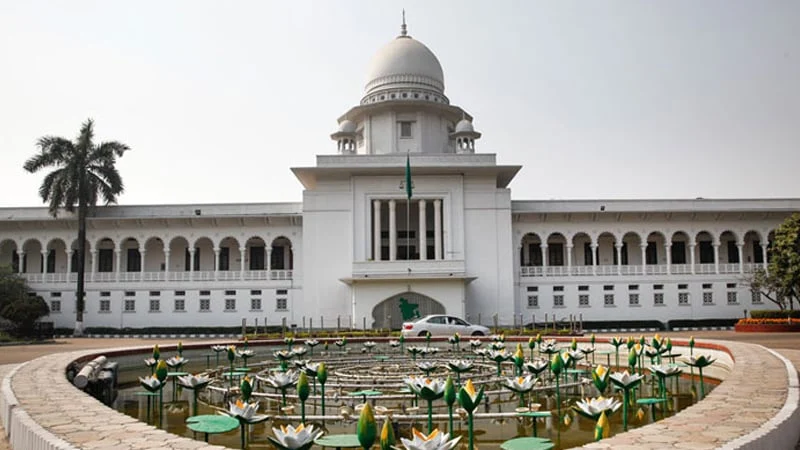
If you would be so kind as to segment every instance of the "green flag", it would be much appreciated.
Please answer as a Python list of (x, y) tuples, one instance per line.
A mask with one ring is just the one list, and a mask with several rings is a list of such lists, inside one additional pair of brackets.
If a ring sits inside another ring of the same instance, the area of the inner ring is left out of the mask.
[(408, 200), (412, 198), (412, 191), (413, 189), (411, 177), (410, 157), (407, 153), (407, 158), (405, 172), (405, 187)]

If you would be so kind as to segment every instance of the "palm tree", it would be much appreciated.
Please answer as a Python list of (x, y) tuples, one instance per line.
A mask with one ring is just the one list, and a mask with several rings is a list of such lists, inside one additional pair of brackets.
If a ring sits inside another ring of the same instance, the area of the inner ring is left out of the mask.
[(76, 307), (75, 336), (83, 335), (83, 320), (85, 289), (84, 284), (86, 233), (86, 217), (90, 210), (94, 208), (100, 196), (106, 204), (115, 203), (117, 197), (124, 189), (121, 177), (115, 166), (117, 157), (121, 157), (130, 147), (117, 141), (105, 142), (94, 145), (93, 119), (88, 119), (82, 126), (78, 138), (73, 142), (61, 137), (46, 136), (39, 139), (37, 143), (40, 152), (26, 161), (23, 168), (31, 174), (50, 166), (56, 168), (45, 176), (39, 189), (39, 193), (44, 202), (49, 204), (49, 213), (56, 217), (61, 207), (69, 213), (74, 213), (77, 204), (78, 216), (78, 237)]

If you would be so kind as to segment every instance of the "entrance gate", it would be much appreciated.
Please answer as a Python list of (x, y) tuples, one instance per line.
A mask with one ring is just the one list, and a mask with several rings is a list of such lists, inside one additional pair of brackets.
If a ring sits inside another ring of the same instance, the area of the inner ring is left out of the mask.
[(435, 300), (423, 294), (409, 291), (397, 294), (382, 301), (375, 306), (372, 313), (374, 328), (398, 330), (400, 329), (404, 321), (411, 321), (418, 317), (423, 317), (430, 314), (446, 314), (444, 306)]

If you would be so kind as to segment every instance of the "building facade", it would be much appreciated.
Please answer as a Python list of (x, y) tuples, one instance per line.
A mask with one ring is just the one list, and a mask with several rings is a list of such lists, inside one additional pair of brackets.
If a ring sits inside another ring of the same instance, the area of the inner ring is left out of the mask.
[[(510, 324), (573, 315), (600, 321), (738, 318), (746, 309), (770, 307), (743, 282), (748, 273), (766, 265), (775, 228), (791, 213), (800, 210), (800, 199), (513, 201), (508, 186), (522, 167), (497, 165), (495, 155), (476, 151), (481, 134), (474, 129), (471, 115), (445, 97), (443, 70), (437, 58), (426, 46), (409, 36), (404, 23), (400, 35), (377, 52), (370, 65), (363, 99), (339, 118), (337, 131), (331, 135), (337, 153), (317, 156), (316, 166), (292, 168), (304, 189), (302, 203), (132, 206), (99, 207), (88, 220), (86, 252), (87, 284), (85, 327), (207, 326), (238, 325), (242, 320), (321, 327), (342, 326), (400, 328), (400, 299), (417, 304), (421, 313), (447, 312), (475, 322)], [(64, 212), (54, 219), (45, 208), (0, 208), (0, 264), (12, 265), (48, 303), (56, 326), (70, 328), (75, 321), (76, 218)]]

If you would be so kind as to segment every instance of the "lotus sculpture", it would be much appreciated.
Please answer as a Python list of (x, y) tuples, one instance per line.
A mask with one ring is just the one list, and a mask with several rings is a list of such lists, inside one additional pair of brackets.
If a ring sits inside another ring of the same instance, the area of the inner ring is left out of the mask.
[(460, 436), (450, 440), (450, 434), (440, 432), (438, 429), (431, 431), (428, 436), (412, 427), (412, 439), (401, 438), (401, 442), (406, 450), (451, 450), (459, 443)]
[(605, 392), (608, 386), (609, 381), (610, 377), (610, 371), (606, 367), (601, 364), (596, 367), (591, 371), (592, 381), (594, 385), (602, 396)]
[(307, 339), (304, 343), (310, 350), (310, 354), (314, 355), (313, 354), (314, 350), (314, 347), (318, 346), (320, 342), (316, 339)]
[(578, 414), (596, 421), (599, 419), (600, 415), (604, 413), (609, 416), (618, 410), (622, 404), (618, 399), (612, 398), (599, 397), (588, 399), (584, 399), (577, 401), (573, 408)]
[(704, 382), (703, 369), (711, 364), (716, 360), (709, 355), (701, 355), (696, 357), (691, 356), (684, 362), (689, 366), (698, 368), (699, 372), (700, 383), (701, 389), (701, 398), (705, 398)]
[(434, 362), (430, 361), (422, 361), (417, 363), (416, 364), (417, 368), (423, 372), (424, 372), (426, 376), (429, 376), (431, 371), (435, 370), (436, 369), (436, 365)]
[(623, 372), (618, 372), (611, 374), (610, 379), (615, 386), (623, 391), (623, 427), (626, 432), (628, 428), (627, 419), (628, 421), (628, 410), (630, 390), (635, 389), (642, 381), (644, 377), (640, 374), (633, 373), (633, 374), (628, 373), (628, 370)]
[(433, 409), (433, 401), (443, 397), (445, 388), (445, 381), (437, 378), (438, 379), (415, 377), (410, 377), (406, 379), (406, 383), (411, 391), (415, 393), (419, 397), (428, 402), (428, 429), (432, 431), (433, 427), (432, 411)]
[(510, 390), (518, 394), (519, 398), (519, 405), (520, 407), (524, 405), (524, 396), (532, 390), (535, 384), (536, 380), (532, 375), (529, 375), (524, 377), (521, 376), (512, 378), (507, 378), (504, 383), (504, 386)]
[(197, 400), (198, 392), (206, 387), (211, 383), (212, 379), (205, 375), (197, 375), (189, 374), (184, 376), (179, 376), (177, 379), (178, 384), (187, 389), (192, 390), (193, 394), (193, 416), (198, 414)]
[(305, 426), (301, 424), (295, 428), (291, 425), (282, 426), (278, 428), (273, 428), (273, 436), (268, 437), (269, 441), (279, 450), (308, 450), (314, 445), (314, 441), (323, 435), (323, 431), (315, 429), (313, 425)]
[(482, 387), (477, 392), (471, 380), (467, 380), (467, 381), (464, 386), (458, 391), (458, 399), (461, 406), (467, 413), (468, 423), (468, 450), (474, 450), (474, 421), (473, 412), (481, 402), (483, 398), (484, 392)]
[(284, 372), (277, 372), (265, 378), (257, 377), (257, 379), (278, 390), (280, 390), (282, 397), (282, 406), (286, 407), (286, 390), (295, 385), (298, 380), (298, 376), (296, 372), (292, 371), (288, 371)]

